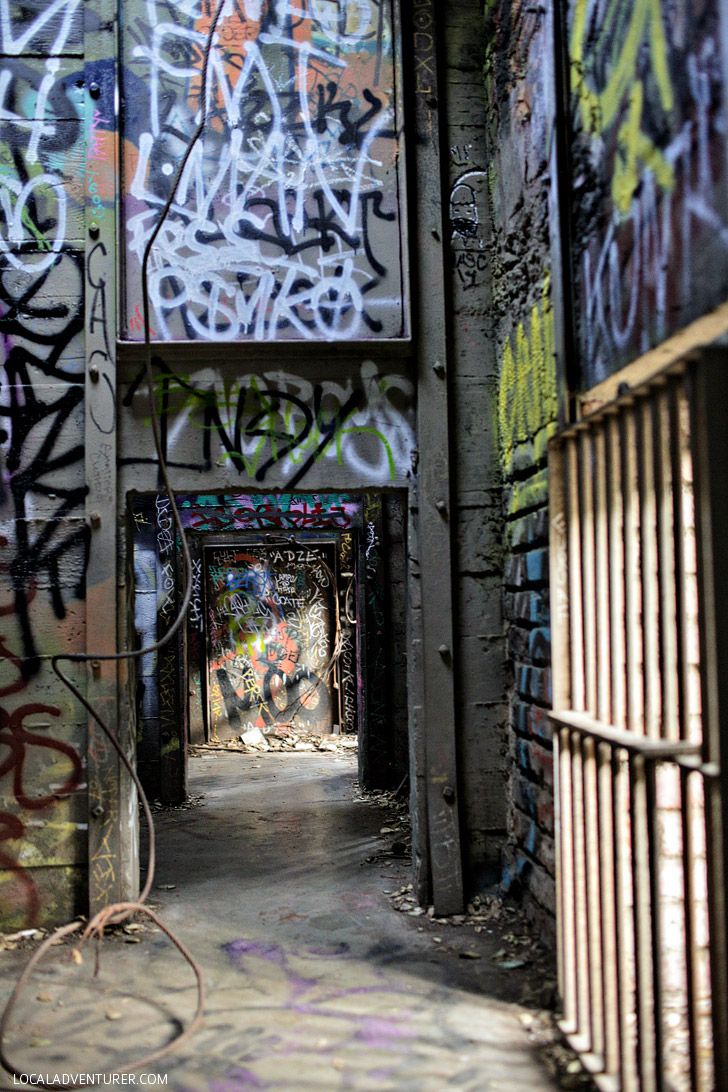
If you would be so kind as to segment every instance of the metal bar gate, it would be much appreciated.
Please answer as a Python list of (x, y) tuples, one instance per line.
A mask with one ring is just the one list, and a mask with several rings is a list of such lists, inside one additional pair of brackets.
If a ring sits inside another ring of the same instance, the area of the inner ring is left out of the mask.
[(726, 476), (717, 488), (716, 451), (728, 446), (728, 361), (724, 353), (706, 352), (675, 365), (560, 433), (550, 448), (551, 587), (554, 679), (553, 715), (557, 804), (557, 917), (563, 1029), (602, 1089), (636, 1091), (726, 1088), (726, 1012), (724, 856), (721, 834), (726, 805), (719, 778), (726, 733), (720, 698), (723, 680), (719, 629), (710, 621), (728, 614), (714, 579), (724, 581), (717, 551), (716, 504), (725, 509)]

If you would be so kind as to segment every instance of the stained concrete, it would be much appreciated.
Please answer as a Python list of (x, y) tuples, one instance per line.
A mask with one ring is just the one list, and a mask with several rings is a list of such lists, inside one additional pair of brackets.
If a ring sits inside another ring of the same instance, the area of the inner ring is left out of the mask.
[[(497, 973), (491, 960), (498, 936), (437, 925), (393, 910), (387, 895), (409, 881), (408, 863), (387, 852), (392, 839), (379, 833), (388, 815), (376, 801), (356, 799), (354, 755), (274, 754), (208, 754), (191, 761), (191, 792), (204, 797), (192, 808), (158, 812), (159, 864), (152, 903), (204, 967), (208, 993), (204, 1026), (186, 1046), (156, 1067), (171, 1089), (223, 1092), (241, 1089), (315, 1090), (342, 1089), (437, 1092), (448, 1087), (480, 1092), (490, 1089), (542, 1090), (554, 1087), (534, 1056), (518, 1018), (519, 972)], [(8, 1042), (11, 1056), (31, 1073), (92, 1071), (124, 1063), (162, 1043), (193, 1010), (195, 993), (190, 970), (157, 932), (120, 934), (104, 944), (101, 977), (92, 984), (90, 951), (78, 968), (63, 945), (53, 950), (53, 961), (40, 969), (18, 1012), (17, 1029)], [(24, 954), (6, 951), (0, 958), (6, 995)], [(481, 958), (459, 958), (465, 950)]]

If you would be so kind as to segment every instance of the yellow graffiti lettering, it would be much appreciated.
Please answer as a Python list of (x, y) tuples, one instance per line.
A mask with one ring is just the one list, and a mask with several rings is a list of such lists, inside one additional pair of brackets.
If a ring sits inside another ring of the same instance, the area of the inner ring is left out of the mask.
[(603, 135), (625, 113), (625, 119), (617, 131), (617, 161), (612, 181), (612, 197), (619, 212), (623, 214), (628, 211), (643, 168), (651, 170), (661, 188), (669, 191), (674, 185), (674, 172), (671, 165), (643, 129), (645, 88), (638, 74), (640, 55), (646, 45), (649, 51), (649, 64), (661, 107), (666, 112), (673, 108), (673, 92), (669, 71), (667, 45), (660, 0), (634, 0), (625, 29), (619, 30), (626, 15), (623, 0), (613, 0), (599, 29), (601, 42), (614, 42), (614, 59), (603, 87), (599, 89), (589, 83), (588, 72), (595, 67), (588, 57), (593, 48), (587, 28), (589, 0), (576, 0), (570, 40), (571, 84), (584, 128), (593, 135)]
[(550, 299), (550, 279), (546, 277), (540, 300), (533, 306), (526, 322), (521, 322), (504, 346), (501, 359), (498, 405), (499, 426), (504, 468), (507, 474), (512, 470), (514, 451), (518, 444), (530, 440), (544, 427), (553, 426), (557, 415), (557, 399), (553, 311)]

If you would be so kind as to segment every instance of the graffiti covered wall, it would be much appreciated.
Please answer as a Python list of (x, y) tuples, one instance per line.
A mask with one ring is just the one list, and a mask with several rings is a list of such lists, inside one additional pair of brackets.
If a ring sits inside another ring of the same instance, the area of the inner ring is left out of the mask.
[(202, 548), (207, 585), (207, 699), (212, 739), (232, 738), (252, 728), (267, 730), (302, 730), (322, 735), (331, 733), (334, 720), (333, 666), (337, 639), (335, 602), (336, 586), (335, 542), (302, 541), (272, 545), (215, 546)]
[[(719, 5), (713, 0), (693, 5), (656, 0), (608, 3), (597, 0), (569, 0), (562, 8), (529, 6), (519, 0), (488, 0), (486, 11), (487, 54), (485, 92), (492, 160), (487, 177), (493, 229), (488, 255), (493, 305), (493, 339), (499, 362), (498, 414), (508, 540), (503, 577), (509, 660), (512, 673), (510, 843), (505, 872), (506, 886), (527, 891), (536, 914), (553, 909), (553, 818), (551, 741), (547, 715), (551, 699), (548, 580), (547, 445), (566, 394), (556, 380), (567, 371), (575, 391), (588, 389), (724, 301), (728, 293), (728, 247), (725, 163), (726, 120), (722, 105)], [(553, 13), (563, 13), (566, 51), (563, 68)], [(568, 361), (562, 347), (573, 329), (574, 349)], [(557, 120), (557, 102), (568, 101), (567, 117)], [(463, 231), (470, 231), (466, 201)]]
[[(137, 740), (137, 763), (145, 785), (152, 795), (174, 800), (183, 780), (183, 740), (187, 721), (193, 741), (204, 742), (207, 716), (202, 709), (207, 699), (203, 679), (207, 650), (208, 611), (204, 554), (207, 542), (232, 541), (264, 541), (267, 534), (286, 544), (292, 535), (334, 540), (347, 535), (351, 551), (351, 539), (362, 527), (362, 498), (342, 493), (301, 494), (283, 493), (179, 495), (180, 512), (192, 553), (192, 597), (187, 621), (186, 652), (175, 643), (143, 657), (136, 670)], [(174, 617), (180, 582), (178, 554), (168, 497), (164, 495), (132, 494), (130, 500), (131, 535), (133, 543), (130, 583), (134, 590), (133, 627), (138, 645), (152, 643), (165, 633)], [(264, 627), (268, 618), (275, 629), (278, 621), (271, 609), (261, 604), (258, 620)], [(180, 679), (185, 673), (182, 658), (187, 662), (185, 685), (180, 687)], [(235, 710), (242, 716), (233, 695), (227, 691)], [(224, 707), (225, 695), (217, 687), (217, 695)], [(213, 619), (215, 633), (220, 633), (219, 619)], [(248, 645), (243, 638), (243, 654)], [(274, 697), (268, 692), (266, 702)]]
[(126, 270), (124, 335), (133, 341), (142, 335), (140, 269), (144, 248), (170, 192), (178, 162), (198, 124), (204, 99), (205, 133), (192, 152), (149, 264), (154, 336), (160, 340), (199, 339), (236, 340), (390, 338), (406, 333), (400, 206), (400, 127), (392, 11), (390, 0), (301, 0), (228, 0), (222, 11), (209, 60), (207, 87), (202, 87), (203, 55), (217, 4), (210, 0), (194, 5), (162, 0), (134, 0), (123, 5), (123, 158)]
[(86, 861), (85, 718), (42, 659), (50, 654), (83, 649), (85, 633), (84, 595), (90, 536), (84, 513), (84, 169), (87, 134), (82, 3), (77, 0), (17, 4), (0, 3), (0, 747), (0, 921), (10, 929), (69, 917), (83, 906)]
[(503, 879), (506, 890), (528, 893), (532, 913), (547, 926), (553, 907), (553, 811), (551, 769), (551, 741), (545, 714), (550, 701), (547, 565), (547, 440), (554, 431), (557, 411), (552, 268), (552, 247), (554, 231), (552, 185), (557, 176), (553, 159), (555, 78), (553, 28), (550, 10), (514, 0), (493, 0), (486, 5), (485, 96), (489, 147), (493, 150), (486, 179), (493, 226), (488, 255), (492, 300), (491, 340), (497, 361), (498, 383), (493, 404), (498, 420), (505, 548), (501, 572), (510, 685), (509, 732), (509, 842), (505, 856)]
[(568, 6), (571, 109), (576, 136), (573, 146), (574, 237), (578, 332), (584, 390), (725, 300), (728, 289), (728, 215), (719, 8), (716, 0), (669, 3), (665, 0), (634, 0), (609, 4), (593, 0), (571, 0)]
[[(349, 368), (337, 362), (336, 378), (323, 376), (327, 365), (291, 370), (260, 370), (242, 361), (234, 366), (219, 365), (189, 370), (159, 362), (156, 373), (156, 401), (167, 458), (180, 486), (198, 488), (207, 480), (211, 489), (250, 487), (293, 489), (301, 487), (318, 489), (398, 485), (411, 474), (415, 445), (413, 381), (405, 374), (382, 369), (369, 360)], [(123, 399), (121, 467), (127, 487), (145, 488), (150, 468), (156, 461), (151, 442), (146, 388), (137, 369), (129, 366)]]

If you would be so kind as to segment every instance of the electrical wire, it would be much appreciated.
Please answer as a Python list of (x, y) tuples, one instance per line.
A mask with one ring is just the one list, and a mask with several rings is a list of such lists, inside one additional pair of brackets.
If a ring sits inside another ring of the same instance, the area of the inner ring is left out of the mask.
[[(5, 1040), (14, 1010), (33, 971), (50, 947), (62, 939), (75, 933), (81, 934), (75, 950), (80, 956), (80, 949), (91, 938), (101, 941), (107, 926), (120, 924), (134, 914), (143, 913), (167, 936), (193, 970), (197, 986), (197, 999), (195, 1013), (187, 1026), (164, 1046), (133, 1062), (102, 1072), (99, 1076), (106, 1077), (148, 1067), (177, 1049), (192, 1036), (201, 1022), (205, 1000), (205, 989), (202, 969), (184, 945), (145, 903), (153, 885), (156, 862), (154, 823), (147, 798), (137, 773), (115, 733), (88, 699), (62, 669), (60, 663), (118, 662), (137, 659), (159, 650), (173, 639), (186, 617), (192, 594), (191, 558), (162, 445), (160, 425), (156, 409), (150, 333), (148, 266), (153, 246), (171, 210), (183, 174), (194, 148), (204, 133), (208, 110), (208, 69), (215, 34), (226, 0), (219, 1), (206, 38), (200, 86), (200, 119), (178, 166), (169, 195), (144, 249), (141, 269), (144, 331), (144, 365), (154, 443), (163, 486), (169, 498), (174, 522), (181, 546), (183, 575), (185, 590), (175, 619), (162, 638), (140, 649), (114, 653), (69, 653), (40, 657), (49, 660), (55, 674), (93, 719), (113, 747), (136, 788), (148, 828), (147, 878), (137, 900), (109, 904), (96, 913), (89, 922), (75, 921), (61, 927), (47, 937), (32, 956), (18, 980), (0, 1018), (0, 1065), (17, 1080), (27, 1079), (27, 1074), (13, 1064), (6, 1051)], [(35, 1074), (33, 1084), (38, 1087), (52, 1089), (78, 1087), (86, 1074), (71, 1078), (45, 1083)], [(95, 973), (99, 971), (98, 958)]]

